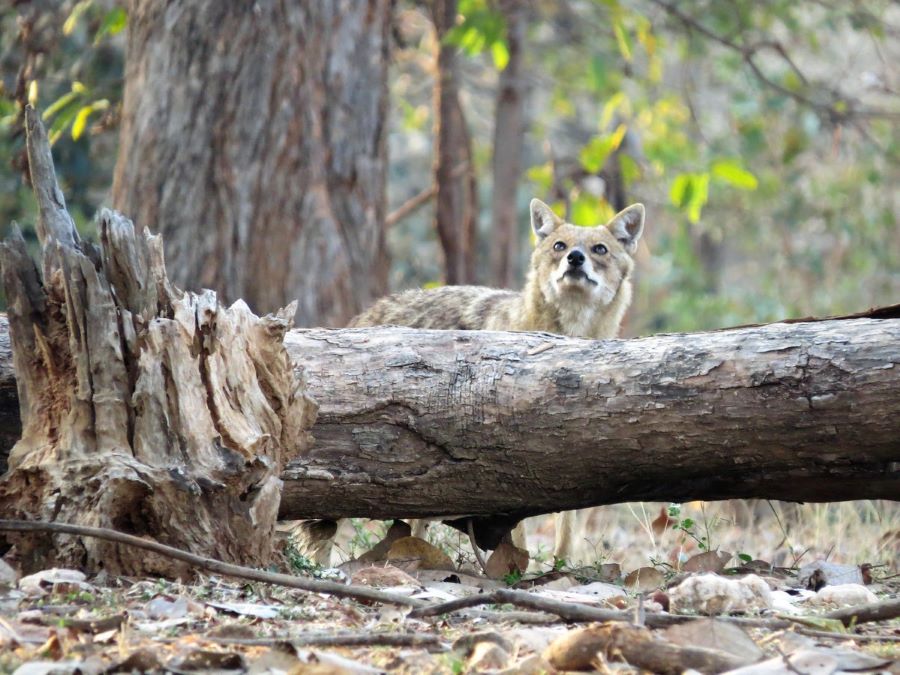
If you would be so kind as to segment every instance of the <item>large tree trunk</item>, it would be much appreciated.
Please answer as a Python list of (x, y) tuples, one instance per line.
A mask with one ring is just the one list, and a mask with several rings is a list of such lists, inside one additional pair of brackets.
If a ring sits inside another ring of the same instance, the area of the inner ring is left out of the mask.
[[(529, 333), (430, 331), (398, 328), (291, 331), (285, 343), (320, 407), (313, 449), (285, 469), (281, 515), (287, 518), (499, 516), (502, 525), (535, 514), (634, 500), (680, 501), (754, 497), (806, 501), (900, 497), (900, 317), (900, 307), (880, 315), (896, 317), (779, 324), (688, 335), (667, 335), (631, 340), (592, 341)], [(2, 380), (0, 394), (8, 393), (9, 380)]]
[[(306, 448), (315, 406), (302, 395), (282, 341), (295, 310), (259, 319), (240, 301), (228, 309), (218, 306), (214, 292), (184, 293), (171, 285), (166, 275), (161, 239), (116, 213), (102, 210), (98, 218), (101, 249), (80, 240), (54, 175), (48, 139), (35, 110), (25, 109), (30, 174), (40, 210), (37, 232), (42, 248), (40, 269), (32, 263), (19, 232), (0, 247), (4, 288), (10, 309), (9, 324), (22, 420), (22, 436), (9, 455), (9, 471), (0, 478), (0, 514), (5, 518), (50, 520), (116, 529), (221, 559), (260, 566), (269, 562), (281, 491), (279, 476), (288, 458)], [(24, 568), (70, 565), (116, 573), (178, 575), (184, 571), (178, 562), (89, 538), (9, 533)]]
[(519, 251), (517, 196), (522, 167), (523, 136), (525, 131), (524, 110), (526, 88), (523, 69), (526, 15), (529, 6), (520, 0), (501, 0), (499, 7), (506, 21), (509, 58), (506, 68), (500, 73), (495, 113), (493, 143), (492, 239), (491, 254), (491, 266), (493, 273), (493, 283), (500, 288), (513, 286), (516, 281), (516, 263)]
[(386, 204), (386, 125), (390, 0), (307, 2), (223, 2), (219, 0), (131, 0), (123, 113), (113, 192), (114, 206), (140, 224), (158, 227), (165, 238), (167, 259), (176, 284), (216, 289), (227, 302), (243, 298), (257, 311), (268, 311), (299, 298), (297, 320), (304, 325), (340, 325), (384, 293), (387, 273), (383, 226)]
[[(437, 69), (435, 88), (435, 152), (434, 167), (436, 194), (435, 224), (445, 261), (445, 283), (452, 284), (476, 283), (477, 191), (470, 137), (459, 98), (459, 73), (457, 48), (444, 42), (447, 32), (455, 25), (457, 13), (457, 0), (432, 0), (432, 16), (438, 42)], [(464, 173), (457, 169), (465, 166)]]

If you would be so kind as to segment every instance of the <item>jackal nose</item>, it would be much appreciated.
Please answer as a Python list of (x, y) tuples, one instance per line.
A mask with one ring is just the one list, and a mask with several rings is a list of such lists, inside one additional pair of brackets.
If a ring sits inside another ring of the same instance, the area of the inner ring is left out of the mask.
[(585, 260), (584, 254), (580, 250), (574, 249), (567, 254), (567, 260), (570, 266), (574, 267), (578, 267), (582, 266)]

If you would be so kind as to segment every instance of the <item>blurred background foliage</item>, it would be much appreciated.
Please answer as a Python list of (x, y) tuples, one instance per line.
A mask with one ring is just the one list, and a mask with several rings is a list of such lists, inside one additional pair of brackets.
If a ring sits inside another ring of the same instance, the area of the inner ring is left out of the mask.
[[(533, 195), (546, 200), (577, 225), (596, 225), (630, 202), (642, 201), (649, 211), (645, 239), (639, 252), (637, 294), (624, 328), (625, 335), (701, 329), (799, 316), (839, 314), (900, 301), (900, 231), (897, 226), (900, 149), (897, 67), (900, 62), (900, 5), (889, 0), (738, 1), (690, 0), (535, 0), (520, 3), (526, 24), (523, 58), (526, 132), (523, 141), (524, 177), (514, 199), (520, 215), (516, 278), (523, 278), (530, 244), (527, 204)], [(62, 187), (80, 230), (91, 237), (93, 213), (107, 202), (115, 165), (127, 11), (112, 0), (14, 1), (0, 9), (0, 223), (20, 222), (28, 237), (36, 215), (23, 175), (21, 107), (27, 101), (37, 104), (49, 126)], [(389, 204), (395, 209), (431, 188), (432, 175), (436, 37), (429, 13), (422, 3), (398, 0), (394, 8), (390, 87)], [(491, 165), (497, 81), (510, 59), (505, 11), (493, 0), (459, 0), (457, 24), (445, 38), (460, 50), (460, 93), (478, 179), (479, 281), (489, 283)], [(388, 223), (392, 289), (433, 284), (442, 278), (442, 255), (434, 228), (433, 204), (424, 199), (422, 207)]]

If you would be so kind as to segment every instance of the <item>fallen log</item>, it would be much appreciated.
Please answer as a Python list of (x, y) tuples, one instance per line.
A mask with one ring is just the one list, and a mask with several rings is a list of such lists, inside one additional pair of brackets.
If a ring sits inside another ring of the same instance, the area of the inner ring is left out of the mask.
[[(758, 497), (812, 502), (899, 497), (900, 483), (900, 319), (853, 319), (769, 325), (686, 335), (663, 335), (633, 340), (588, 341), (544, 334), (432, 331), (399, 328), (290, 331), (284, 343), (320, 409), (311, 451), (291, 462), (284, 473), (283, 517), (420, 517), (458, 514), (522, 516), (624, 501), (711, 499)], [(4, 322), (0, 326), (0, 415), (16, 407)]]
[(285, 342), (320, 408), (312, 450), (287, 466), (281, 517), (506, 515), (512, 518), (633, 500), (674, 501), (757, 497), (801, 501), (828, 501), (900, 497), (900, 319), (854, 319), (770, 325), (687, 335), (664, 335), (632, 340), (589, 341), (542, 334), (426, 331), (401, 328), (291, 331)]
[[(632, 340), (587, 341), (544, 334), (434, 331), (399, 328), (290, 331), (284, 345), (319, 407), (312, 449), (289, 464), (283, 475), (282, 518), (498, 516), (505, 523), (541, 513), (635, 500), (676, 501), (756, 497), (800, 501), (834, 501), (869, 498), (898, 499), (900, 485), (900, 318), (859, 319), (774, 324), (690, 335), (664, 335)], [(0, 323), (0, 416), (16, 406), (4, 324)]]

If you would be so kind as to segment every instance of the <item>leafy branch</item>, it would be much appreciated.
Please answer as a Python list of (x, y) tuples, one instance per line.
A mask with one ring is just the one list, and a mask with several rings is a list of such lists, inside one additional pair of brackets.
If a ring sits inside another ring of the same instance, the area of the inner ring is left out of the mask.
[(810, 87), (809, 81), (780, 41), (773, 39), (766, 39), (747, 44), (743, 44), (730, 37), (719, 34), (697, 19), (684, 12), (673, 4), (664, 0), (649, 0), (664, 10), (688, 29), (739, 54), (755, 78), (764, 85), (814, 110), (830, 122), (835, 125), (863, 118), (900, 119), (900, 111), (887, 110), (862, 106), (836, 89), (822, 85), (830, 95), (831, 101), (818, 100), (804, 92), (787, 87), (773, 79), (762, 70), (756, 59), (764, 51), (773, 52), (787, 65), (805, 87)]

